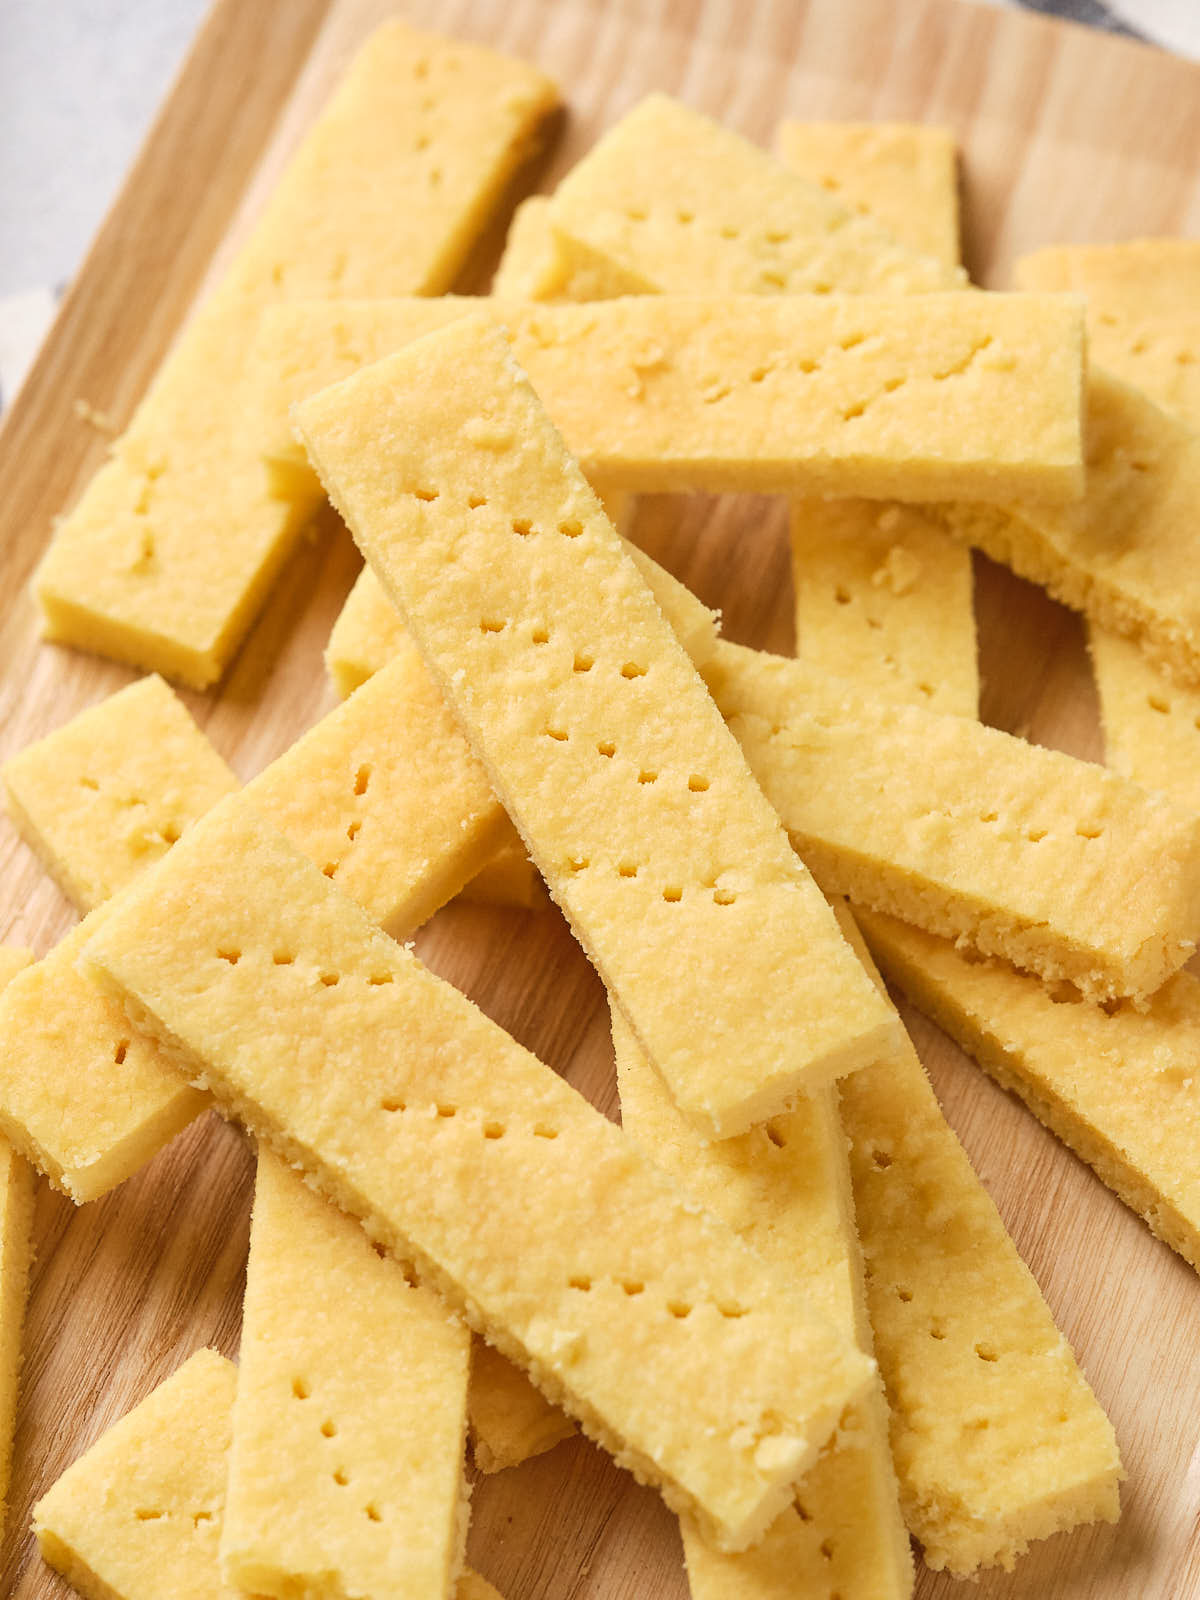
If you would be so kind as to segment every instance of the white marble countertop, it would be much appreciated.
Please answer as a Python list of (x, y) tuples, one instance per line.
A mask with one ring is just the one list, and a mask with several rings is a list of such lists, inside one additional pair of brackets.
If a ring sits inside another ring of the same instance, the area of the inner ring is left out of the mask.
[[(0, 0), (0, 408), (12, 397), (51, 320), (57, 300), (80, 263), (205, 13), (205, 0)], [(1009, 0), (1143, 37), (1179, 52), (1200, 57), (1200, 0)]]

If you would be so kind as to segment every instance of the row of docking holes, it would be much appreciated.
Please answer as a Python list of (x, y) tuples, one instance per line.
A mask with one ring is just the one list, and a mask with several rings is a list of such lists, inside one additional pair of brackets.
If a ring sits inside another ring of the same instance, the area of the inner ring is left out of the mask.
[[(1000, 1361), (1000, 1353), (993, 1345), (985, 1341), (979, 1341), (974, 1346), (974, 1354), (982, 1362), (990, 1364)], [(885, 1171), (894, 1164), (892, 1156), (885, 1150), (877, 1149), (872, 1154), (873, 1164), (878, 1171)], [(911, 1304), (915, 1298), (912, 1289), (902, 1284), (894, 1284), (894, 1291), (898, 1300), (905, 1304)], [(937, 1342), (942, 1342), (948, 1337), (945, 1330), (935, 1318), (929, 1328), (929, 1337)], [(985, 1419), (973, 1426), (984, 1427), (988, 1425)], [(866, 1269), (868, 1279), (872, 1276), (869, 1264)], [(1067, 1421), (1066, 1415), (1061, 1415), (1059, 1421)]]
[[(1130, 340), (1127, 345), (1128, 354), (1135, 356), (1145, 354), (1153, 345), (1153, 338), (1141, 333)], [(1176, 350), (1173, 358), (1176, 365), (1181, 366), (1193, 365), (1200, 361), (1200, 356), (1193, 349), (1185, 347)], [(1121, 319), (1111, 313), (1098, 312), (1096, 316), (1097, 323), (1109, 327), (1119, 327)]]
[[(541, 532), (530, 517), (517, 517), (512, 519), (510, 525), (513, 533), (523, 538), (531, 537)], [(565, 518), (556, 523), (558, 534), (570, 539), (578, 538), (584, 531), (583, 524), (576, 518)], [(440, 491), (432, 488), (421, 488), (412, 491), (414, 499), (431, 505), (440, 499)], [(487, 496), (473, 493), (467, 496), (468, 509), (473, 510), (488, 507)]]
[[(696, 1307), (693, 1302), (676, 1298), (668, 1298), (665, 1303), (665, 1311), (676, 1320), (686, 1320)], [(740, 1319), (748, 1314), (748, 1308), (735, 1302), (713, 1302), (720, 1315), (729, 1320)], [(595, 1280), (587, 1274), (577, 1273), (571, 1275), (567, 1281), (568, 1288), (581, 1293), (592, 1292)], [(634, 1298), (645, 1293), (645, 1283), (635, 1279), (618, 1279), (619, 1286), (627, 1297)]]
[[(356, 770), (353, 788), (353, 795), (360, 798), (367, 793), (373, 769), (370, 764), (362, 764)], [(346, 830), (346, 836), (351, 846), (355, 842), (362, 828), (362, 817), (354, 817), (349, 823)], [(327, 861), (322, 868), (323, 875), (332, 880), (342, 864), (343, 858)]]
[[(1075, 825), (1075, 835), (1081, 839), (1094, 840), (1102, 838), (1104, 831), (1097, 823), (1080, 822)], [(1043, 827), (1028, 828), (1025, 834), (1026, 840), (1031, 843), (1039, 843), (1047, 837), (1050, 830)], [(998, 811), (989, 809), (978, 814), (978, 821), (983, 824), (992, 825), (1001, 821)], [(944, 816), (965, 822), (954, 813), (936, 810), (929, 810), (922, 814), (928, 816)]]
[[(893, 1157), (884, 1149), (875, 1149), (872, 1154), (873, 1164), (878, 1171), (886, 1171), (893, 1163)], [(980, 1360), (991, 1363), (998, 1360), (998, 1354), (991, 1346), (981, 1342), (975, 1345), (975, 1353)], [(911, 1289), (899, 1284), (894, 1287), (897, 1298), (905, 1304), (911, 1303), (914, 1297)], [(945, 1332), (936, 1321), (930, 1327), (930, 1338), (940, 1342), (946, 1338)], [(868, 1267), (867, 1276), (871, 1275)]]
[[(713, 903), (719, 906), (729, 906), (736, 902), (737, 896), (734, 891), (717, 887), (715, 879), (709, 878), (699, 886), (706, 891), (711, 891)], [(676, 884), (668, 884), (661, 889), (661, 899), (668, 904), (680, 904), (684, 897), (684, 886)], [(577, 875), (591, 868), (591, 860), (585, 856), (571, 856), (566, 859), (569, 872)], [(636, 879), (639, 875), (638, 863), (622, 860), (617, 869), (619, 877), (626, 880)]]
[[(436, 1114), (434, 1123), (448, 1123), (458, 1117), (459, 1108), (447, 1102), (426, 1102), (411, 1107), (400, 1095), (390, 1095), (381, 1100), (379, 1109), (389, 1115), (406, 1113), (410, 1110), (427, 1115), (432, 1109)], [(493, 1118), (474, 1123), (486, 1141), (499, 1141), (510, 1131), (505, 1124)], [(534, 1137), (550, 1141), (556, 1140), (559, 1136), (558, 1130), (548, 1124), (538, 1122), (528, 1129), (519, 1130), (529, 1132)], [(466, 1117), (461, 1125), (471, 1125), (473, 1119)]]
[[(480, 633), (486, 635), (498, 635), (509, 627), (508, 619), (489, 616), (481, 618), (479, 625)], [(626, 660), (619, 668), (619, 675), (629, 682), (646, 676), (648, 668), (633, 660)], [(595, 657), (585, 652), (576, 652), (573, 661), (573, 671), (577, 674), (588, 674), (595, 666)], [(550, 630), (543, 624), (535, 624), (531, 629), (530, 642), (535, 645), (549, 644)], [(565, 734), (553, 734), (550, 736), (566, 738)]]
[[(789, 229), (768, 228), (763, 230), (755, 230), (755, 242), (778, 249), (792, 242), (794, 236)], [(760, 270), (759, 279), (763, 287), (784, 290), (790, 286), (790, 277), (773, 268), (767, 267)], [(743, 230), (737, 225), (729, 222), (717, 225), (716, 235), (727, 242), (742, 238)], [(681, 226), (688, 227), (697, 222), (696, 213), (685, 207), (677, 207), (671, 220)], [(626, 207), (625, 215), (631, 222), (642, 223), (649, 220), (649, 213), (646, 208), (637, 205)], [(805, 293), (828, 294), (834, 291), (833, 281), (818, 280), (805, 286)]]
[[(150, 1522), (159, 1520), (171, 1514), (161, 1508), (137, 1508), (135, 1512), (135, 1519), (140, 1522)], [(198, 1530), (202, 1524), (207, 1524), (213, 1522), (215, 1513), (207, 1508), (189, 1513), (194, 1529)]]
[[(306, 1402), (311, 1398), (312, 1392), (310, 1383), (302, 1375), (292, 1379), (292, 1395), (297, 1401)], [(328, 1441), (334, 1440), (338, 1435), (337, 1425), (332, 1419), (326, 1418), (319, 1424), (319, 1432), (322, 1438)], [(342, 1465), (334, 1467), (330, 1475), (335, 1484), (341, 1487), (348, 1487), (351, 1481), (349, 1473)], [(363, 1509), (366, 1519), (379, 1524), (383, 1519), (382, 1511), (376, 1502), (370, 1500)]]
[[(232, 967), (236, 967), (242, 959), (243, 951), (239, 948), (230, 945), (218, 947), (215, 953), (216, 957)], [(275, 950), (272, 956), (272, 964), (277, 967), (289, 967), (296, 963), (296, 955), (286, 950)], [(370, 974), (365, 980), (368, 986), (373, 987), (388, 985), (394, 981), (393, 975), (387, 971)], [(336, 987), (341, 981), (342, 975), (335, 971), (326, 969), (319, 973), (320, 982), (323, 987), (330, 988)]]

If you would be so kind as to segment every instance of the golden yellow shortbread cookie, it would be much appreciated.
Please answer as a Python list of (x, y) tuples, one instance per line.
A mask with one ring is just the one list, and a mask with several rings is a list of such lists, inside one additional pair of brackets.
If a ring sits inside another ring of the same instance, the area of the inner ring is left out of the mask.
[[(213, 1350), (200, 1350), (104, 1435), (60, 1477), (34, 1508), (34, 1528), (43, 1557), (87, 1600), (160, 1600), (167, 1591), (173, 1600), (241, 1600), (242, 1592), (223, 1583), (218, 1560), (237, 1369)], [(456, 1584), (455, 1600), (501, 1600), (494, 1587), (468, 1569)]]
[(956, 141), (950, 128), (922, 124), (783, 121), (776, 132), (778, 158), (797, 175), (817, 185), (854, 212), (871, 216), (888, 229), (895, 239), (915, 252), (940, 260), (951, 270), (960, 264)]
[(537, 69), (470, 44), (436, 38), (393, 20), (368, 40), (280, 180), (253, 232), (221, 282), (183, 332), (111, 455), (58, 528), (33, 582), (47, 636), (204, 687), (220, 676), (292, 549), (303, 519), (271, 494), (238, 396), (247, 348), (263, 308), (278, 300), (332, 295), (435, 294), (445, 291), (558, 95)]
[(810, 664), (722, 643), (705, 670), (705, 679), (798, 850), (826, 889), (1036, 971), (1050, 981), (1067, 978), (1097, 998), (1149, 995), (1189, 958), (1200, 926), (1200, 818), (1100, 768), (961, 718), (879, 701), (873, 693)]
[(796, 654), (890, 700), (915, 702), (935, 711), (969, 717), (977, 716), (979, 686), (970, 553), (915, 508), (860, 500), (794, 500), (791, 507), (791, 542), (796, 614)]
[(100, 904), (161, 856), (189, 825), (238, 784), (235, 777), (162, 679), (152, 675), (103, 700), (11, 758), (2, 769), (6, 798), (18, 830), (68, 897), (83, 913)]
[(885, 916), (857, 912), (868, 940), (886, 974), (1005, 1088), (1013, 1092), (1165, 1241), (1200, 1271), (1200, 1178), (1193, 1082), (1200, 1041), (1200, 981), (1187, 972), (1176, 975), (1152, 996), (1146, 1009), (1091, 1005), (1069, 986), (1049, 988), (999, 962), (970, 962), (950, 944)]
[(360, 1226), (307, 1187), (302, 1177), (265, 1149), (259, 1153), (220, 1559), (223, 1577), (237, 1590), (285, 1599), (320, 1592), (429, 1600), (450, 1593), (461, 1565), (467, 1515), (463, 1481), (469, 1336), (432, 1290), (410, 1285), (400, 1264), (378, 1255)]
[(394, 941), (235, 796), (211, 812), (125, 900), (87, 947), (88, 968), (216, 1094), (222, 1105), (365, 1223), (375, 1241), (408, 1262), (605, 1446), (724, 1546), (745, 1548), (766, 1530), (838, 1420), (873, 1378), (873, 1366), (806, 1303), (783, 1289), (744, 1244), (700, 1208), (580, 1095)]
[(971, 503), (930, 505), (927, 513), (938, 525), (1044, 587), (1066, 604), (1084, 612), (1090, 622), (1134, 639), (1153, 662), (1182, 684), (1200, 682), (1200, 536), (1196, 532), (1194, 507), (1200, 497), (1200, 437), (1135, 389), (1094, 367), (1087, 382), (1085, 417), (1087, 483), (1082, 501), (1055, 506), (1028, 500), (1003, 508)]
[(1027, 493), (1049, 499), (1076, 498), (1082, 489), (1082, 310), (1075, 302), (1056, 297), (980, 294), (936, 296), (636, 296), (583, 305), (531, 306), (488, 300), (333, 302), (276, 307), (264, 320), (251, 379), (264, 420), (263, 445), (278, 492), (309, 509), (320, 491), (303, 473), (287, 419), (290, 404), (468, 314), (493, 316), (506, 330), (515, 356), (588, 479), (610, 488), (652, 492), (689, 489), (1005, 501)]
[(550, 211), (570, 271), (600, 262), (625, 293), (668, 292), (800, 294), (829, 292), (918, 293), (958, 286), (962, 271), (907, 249), (874, 219), (860, 216), (729, 130), (662, 94), (648, 96), (603, 137), (558, 186)]
[(464, 318), (298, 407), (304, 438), (332, 497), (416, 638), (555, 898), (686, 1114), (713, 1136), (731, 1135), (787, 1106), (794, 1095), (876, 1058), (894, 1027), (841, 939), (828, 907), (795, 857), (696, 672), (495, 328)]
[[(842, 1117), (850, 1141), (855, 1207), (867, 1274), (867, 1295), (876, 1351), (890, 1406), (892, 1446), (905, 1516), (930, 1566), (967, 1578), (984, 1565), (1010, 1568), (1031, 1542), (1084, 1523), (1117, 1520), (1122, 1470), (1114, 1434), (991, 1200), (942, 1114), (921, 1063), (906, 1035), (901, 1048), (839, 1086)], [(879, 980), (861, 936), (843, 910), (842, 925), (868, 970)]]
[[(871, 1349), (844, 1134), (833, 1087), (817, 1091), (796, 1110), (735, 1139), (707, 1144), (682, 1118), (619, 1011), (612, 1010), (612, 1026), (624, 1129), (702, 1203), (725, 1221), (778, 1273), (780, 1283), (799, 1285), (849, 1340)], [(912, 1592), (913, 1566), (888, 1444), (888, 1413), (882, 1390), (878, 1385), (844, 1417), (836, 1441), (809, 1472), (799, 1490), (798, 1506), (783, 1512), (756, 1548), (736, 1555), (719, 1552), (685, 1520), (682, 1533), (692, 1600), (772, 1600), (784, 1594), (837, 1592), (845, 1600), (904, 1600)]]

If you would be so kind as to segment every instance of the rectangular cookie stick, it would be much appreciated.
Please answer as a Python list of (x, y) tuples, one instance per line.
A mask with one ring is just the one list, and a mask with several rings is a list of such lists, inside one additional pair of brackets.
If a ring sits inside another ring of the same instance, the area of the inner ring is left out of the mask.
[(915, 507), (858, 500), (815, 500), (794, 498), (789, 512), (796, 615), (796, 653), (888, 699), (916, 703), (939, 713), (976, 717), (979, 691), (971, 553)]
[(582, 305), (531, 306), (488, 300), (345, 302), (277, 307), (264, 322), (252, 381), (269, 424), (262, 453), (285, 470), (275, 483), (281, 493), (301, 494), (286, 419), (290, 404), (468, 313), (493, 317), (507, 330), (513, 353), (588, 479), (614, 489), (656, 493), (683, 489), (1001, 501), (1027, 495), (1056, 500), (1077, 498), (1082, 490), (1082, 308), (1058, 296), (957, 294), (922, 296), (638, 296)]
[(783, 121), (776, 132), (776, 147), (779, 158), (790, 171), (823, 189), (850, 210), (873, 217), (899, 242), (913, 251), (940, 261), (950, 270), (957, 269), (960, 261), (956, 140), (950, 128), (923, 124)]
[(1159, 672), (1133, 641), (1093, 624), (1088, 630), (1088, 646), (1099, 699), (1107, 765), (1146, 789), (1160, 792), (1190, 811), (1200, 812), (1200, 686), (1184, 686)]
[(1095, 310), (1124, 316), (1135, 310), (1140, 319), (1170, 322), (1193, 316), (1197, 311), (1196, 286), (1200, 279), (1200, 240), (1175, 238), (1148, 238), (1111, 244), (1049, 246), (1018, 259), (1014, 275), (1021, 286), (1045, 292), (1069, 292), (1084, 295)]
[(723, 643), (705, 670), (706, 681), (799, 852), (826, 889), (1011, 961), (1052, 981), (1067, 978), (1098, 999), (1152, 994), (1192, 953), (1200, 926), (1200, 819), (1103, 769), (958, 717), (878, 701), (874, 694), (811, 665)]
[(409, 1283), (400, 1264), (376, 1254), (361, 1227), (308, 1188), (303, 1179), (264, 1147), (259, 1151), (220, 1561), (223, 1578), (237, 1590), (287, 1600), (299, 1593), (387, 1596), (397, 1600), (436, 1600), (450, 1593), (461, 1564), (468, 1514), (463, 1482), (469, 1334), (433, 1291)]
[[(844, 207), (873, 214), (892, 234), (894, 241), (956, 269), (959, 261), (956, 150), (951, 130), (922, 125), (817, 123), (783, 123), (778, 134), (779, 156), (785, 166), (806, 180), (840, 196)], [(494, 296), (545, 302), (603, 300), (629, 291), (629, 277), (599, 257), (572, 267), (553, 229), (551, 196), (533, 195), (517, 206), (492, 286)]]
[(1047, 589), (1062, 602), (1084, 613), (1090, 622), (1133, 639), (1156, 665), (1183, 685), (1200, 683), (1200, 541), (1193, 509), (1200, 498), (1200, 437), (1135, 389), (1094, 367), (1088, 376), (1085, 407), (1087, 482), (1082, 500), (1054, 507), (1028, 499), (1004, 508), (973, 503), (928, 505), (927, 513), (934, 523)]
[[(618, 1009), (612, 1009), (612, 1025), (623, 1127), (656, 1161), (766, 1259), (783, 1283), (795, 1283), (807, 1293), (845, 1337), (869, 1352), (871, 1341), (853, 1210), (846, 1145), (833, 1087), (817, 1091), (794, 1111), (733, 1140), (707, 1144), (682, 1118)], [(786, 1583), (788, 1594), (837, 1592), (845, 1600), (906, 1600), (912, 1591), (913, 1565), (888, 1444), (888, 1413), (881, 1386), (876, 1385), (843, 1420), (837, 1439), (805, 1477), (796, 1506), (785, 1510), (756, 1548), (736, 1555), (717, 1551), (685, 1519), (681, 1528), (692, 1600), (772, 1600)]]
[[(939, 1105), (907, 1033), (900, 1049), (839, 1085), (841, 1112), (847, 1134), (859, 1234), (867, 1269), (866, 1289), (877, 1357), (891, 1408), (891, 1436), (905, 1517), (930, 1567), (964, 1578), (989, 1565), (1011, 1569), (1030, 1542), (1085, 1523), (1117, 1520), (1122, 1469), (1113, 1430)], [(838, 918), (860, 958), (883, 990), (861, 935), (843, 907)]]
[(555, 898), (685, 1114), (711, 1136), (728, 1137), (786, 1107), (795, 1095), (877, 1058), (895, 1027), (844, 944), (828, 907), (797, 859), (688, 659), (508, 350), (502, 334), (482, 318), (459, 320), (299, 406), (301, 433), (334, 501), (419, 644)]
[(79, 953), (110, 909), (99, 905), (43, 958), (18, 974), (0, 994), (0, 1132), (57, 1188), (78, 1204), (96, 1199), (144, 1165), (208, 1105), (208, 1099), (170, 1069), (156, 1043), (131, 1027), (122, 1009), (76, 969)]
[[(907, 699), (947, 713), (976, 716), (979, 692), (971, 552), (913, 507), (855, 500), (795, 499), (790, 510), (797, 655), (830, 667), (890, 698)], [(804, 175), (832, 188), (845, 201), (877, 216), (905, 242), (953, 263), (958, 259), (957, 153), (949, 130), (918, 125), (784, 123), (777, 137), (782, 160)]]
[(1188, 972), (1177, 974), (1151, 997), (1146, 1010), (1092, 1006), (1069, 988), (1051, 989), (999, 962), (970, 963), (949, 943), (882, 915), (856, 912), (870, 946), (887, 975), (1003, 1087), (1018, 1095), (1036, 1116), (1088, 1165), (1161, 1238), (1200, 1271), (1200, 1172), (1193, 1112), (1195, 1067), (1200, 1046), (1200, 982)]
[(958, 287), (964, 280), (961, 270), (907, 249), (874, 219), (858, 215), (736, 134), (663, 94), (653, 94), (636, 105), (566, 176), (553, 197), (551, 213), (570, 270), (598, 262), (621, 279), (623, 293), (821, 294), (827, 292), (909, 294)]
[(368, 40), (281, 179), (250, 237), (219, 286), (189, 323), (112, 453), (58, 529), (34, 580), (45, 636), (204, 687), (221, 675), (293, 546), (303, 520), (269, 490), (237, 400), (247, 346), (264, 307), (277, 300), (331, 295), (438, 294), (446, 288), (558, 96), (538, 70), (467, 43), (439, 39), (391, 21)]
[(82, 913), (95, 908), (162, 855), (187, 827), (225, 795), (237, 790), (237, 780), (164, 680), (152, 674), (87, 709), (50, 734), (11, 757), (2, 773), (8, 808), (19, 831), (57, 883)]
[(256, 1136), (310, 1172), (326, 1195), (363, 1220), (374, 1240), (417, 1270), (625, 1465), (660, 1488), (673, 1508), (694, 1514), (718, 1544), (744, 1548), (764, 1532), (848, 1405), (870, 1382), (873, 1366), (798, 1297), (787, 1294), (740, 1241), (692, 1202), (620, 1132), (559, 1078), (383, 932), (235, 796), (211, 812), (129, 896), (87, 947), (88, 966)]
[[(332, 629), (323, 657), (334, 689), (344, 699), (391, 659), (408, 637), (396, 611), (370, 567), (365, 565), (350, 591)], [(705, 637), (716, 640), (711, 612), (705, 624), (698, 608), (680, 638), (696, 660)], [(627, 495), (600, 492), (601, 501), (612, 524), (623, 533), (633, 499)], [(684, 597), (672, 622), (679, 634), (683, 620), (682, 605), (694, 597), (640, 551), (634, 555), (641, 558), (644, 572), (659, 574), (664, 585), (674, 584)], [(637, 547), (629, 545), (631, 555)]]
[[(217, 1554), (224, 1512), (227, 1467), (237, 1369), (213, 1350), (200, 1350), (108, 1431), (56, 1481), (34, 1508), (34, 1529), (43, 1558), (87, 1600), (161, 1600), (167, 1585), (173, 1600), (242, 1600), (242, 1592), (223, 1583)], [(459, 1580), (455, 1600), (501, 1600), (494, 1588), (469, 1569)]]
[[(1200, 250), (1195, 241), (1160, 239), (1108, 246), (1063, 246), (1037, 252), (1017, 262), (1016, 277), (1032, 286), (1072, 289), (1087, 296), (1089, 345), (1094, 358), (1123, 381), (1138, 388), (1194, 432), (1200, 432)], [(1200, 689), (1171, 681), (1129, 640), (1094, 622), (1089, 629), (1089, 646), (1099, 698), (1108, 764), (1147, 788), (1158, 789), (1195, 811), (1200, 808)]]

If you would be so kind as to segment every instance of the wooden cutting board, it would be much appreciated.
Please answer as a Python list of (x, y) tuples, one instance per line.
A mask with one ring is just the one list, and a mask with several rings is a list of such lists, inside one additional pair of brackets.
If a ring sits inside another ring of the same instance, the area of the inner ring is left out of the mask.
[[(204, 279), (230, 248), (353, 49), (389, 13), (536, 59), (565, 86), (571, 118), (537, 185), (548, 188), (607, 125), (650, 88), (674, 93), (766, 143), (781, 116), (924, 119), (952, 124), (963, 144), (967, 262), (982, 283), (1007, 286), (1013, 256), (1044, 242), (1200, 232), (1200, 68), (1087, 31), (950, 0), (613, 0), (255, 0), (220, 0), (207, 23), (0, 436), (0, 759), (130, 679), (114, 665), (39, 644), (26, 584), (57, 512), (69, 505), (102, 456), (105, 438), (78, 413), (81, 399), (122, 424)], [(983, 1600), (1175, 1600), (1200, 1595), (1200, 1282), (1081, 1165), (920, 1017), (905, 1013), (946, 1108), (1117, 1429), (1129, 1475), (1121, 1524), (1044, 1543), (1012, 1575), (988, 1574), (973, 1592)], [(68, 1593), (40, 1562), (27, 1532), (31, 1503), (85, 1446), (204, 1342), (236, 1355), (251, 1183), (251, 1153), (238, 1133), (208, 1116), (121, 1190), (81, 1211), (42, 1188), (2, 1593), (29, 1600)], [(686, 1594), (677, 1529), (659, 1501), (579, 1441), (476, 1487), (470, 1558), (512, 1600), (681, 1600)], [(526, 915), (450, 906), (419, 937), (420, 954), (610, 1113), (616, 1105), (603, 991), (556, 914)], [(319, 653), (358, 564), (345, 533), (326, 526), (300, 552), (218, 694), (184, 697), (223, 754), (248, 779), (332, 704)], [(1095, 702), (1076, 619), (1006, 573), (981, 562), (977, 576), (986, 721), (1085, 757), (1100, 757)], [(645, 501), (637, 537), (724, 615), (733, 639), (785, 651), (792, 645), (784, 515), (777, 502)], [(5, 821), (0, 824), (0, 938), (47, 949), (74, 919)], [(926, 1600), (954, 1593), (954, 1583), (922, 1570), (917, 1591)], [(486, 286), (486, 250), (463, 286)]]

